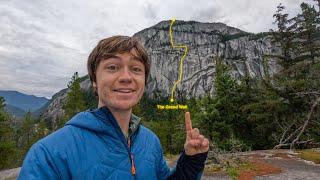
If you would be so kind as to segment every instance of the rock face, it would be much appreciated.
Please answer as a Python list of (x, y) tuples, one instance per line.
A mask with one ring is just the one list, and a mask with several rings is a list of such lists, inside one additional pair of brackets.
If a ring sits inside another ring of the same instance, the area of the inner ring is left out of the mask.
[[(238, 78), (246, 74), (252, 77), (264, 77), (266, 72), (271, 74), (277, 69), (272, 60), (264, 64), (264, 55), (278, 52), (279, 50), (271, 45), (270, 37), (266, 33), (254, 34), (245, 32), (236, 28), (230, 27), (222, 23), (203, 23), (191, 21), (176, 21), (173, 27), (173, 40), (175, 44), (182, 44), (188, 46), (188, 52), (183, 65), (183, 75), (182, 82), (178, 85), (175, 93), (176, 97), (182, 96), (187, 98), (192, 97), (197, 97), (206, 94), (214, 95), (214, 89), (215, 60), (220, 60), (232, 67), (231, 73), (234, 77)], [(146, 90), (149, 97), (153, 97), (155, 91), (162, 96), (170, 96), (174, 82), (178, 79), (180, 59), (183, 53), (183, 49), (176, 49), (172, 48), (169, 40), (169, 33), (170, 21), (162, 21), (154, 26), (138, 32), (133, 36), (139, 39), (147, 50), (151, 61), (151, 72)], [(56, 118), (63, 114), (62, 103), (66, 96), (66, 90), (55, 96), (42, 116), (49, 118)], [(91, 88), (90, 81), (87, 77), (82, 83), (81, 88), (86, 89)]]
[[(68, 89), (63, 89), (54, 95), (51, 100), (47, 105), (47, 106), (43, 111), (41, 115), (42, 118), (44, 119), (52, 122), (53, 129), (55, 129), (57, 124), (56, 121), (64, 115), (64, 111), (62, 108), (67, 96), (67, 93)], [(89, 78), (87, 78), (79, 83), (82, 90), (87, 91), (91, 88), (91, 83)]]
[[(230, 65), (233, 69), (231, 73), (237, 78), (243, 76), (247, 73), (252, 77), (261, 77), (265, 76), (265, 70), (263, 60), (263, 55), (276, 51), (271, 44), (268, 36), (262, 34), (258, 35), (248, 33), (221, 23), (207, 23), (176, 21), (172, 28), (173, 32), (173, 40), (175, 44), (182, 44), (188, 46), (188, 52), (183, 65), (183, 78), (181, 83), (177, 87), (177, 95), (182, 94), (187, 97), (197, 97), (206, 94), (214, 95), (214, 84), (215, 60), (219, 57), (225, 63)], [(184, 51), (171, 47), (169, 39), (169, 33), (170, 21), (163, 21), (152, 27), (137, 33), (133, 36), (140, 40), (148, 51), (151, 61), (151, 72), (148, 85), (145, 91), (152, 97), (153, 92), (159, 92), (164, 96), (168, 96), (171, 92), (172, 87), (174, 83), (178, 78), (179, 61)], [(269, 64), (269, 69), (274, 70), (274, 65)]]
[(67, 89), (63, 89), (54, 95), (51, 100), (47, 105), (47, 106), (42, 113), (41, 116), (44, 119), (52, 122), (53, 129), (55, 129), (56, 123), (57, 125), (56, 121), (57, 119), (63, 116), (64, 112), (62, 108), (62, 107), (67, 95)]

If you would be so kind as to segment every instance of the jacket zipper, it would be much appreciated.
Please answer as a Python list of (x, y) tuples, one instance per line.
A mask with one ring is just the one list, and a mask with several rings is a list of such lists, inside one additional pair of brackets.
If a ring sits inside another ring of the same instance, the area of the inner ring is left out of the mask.
[(131, 154), (131, 150), (132, 144), (131, 139), (138, 129), (137, 129), (133, 132), (132, 132), (128, 138), (128, 140), (126, 143), (126, 139), (124, 135), (121, 130), (120, 126), (119, 126), (111, 113), (112, 118), (110, 118), (113, 126), (116, 130), (119, 137), (125, 146), (127, 150), (130, 162), (131, 162), (131, 173), (135, 180), (136, 168), (134, 162), (134, 157), (132, 153)]
[(126, 139), (121, 130), (119, 126), (116, 126), (118, 131), (118, 136), (119, 134), (121, 139), (121, 136), (124, 141), (122, 141), (124, 144), (127, 150), (129, 158), (131, 165), (131, 170), (130, 168), (131, 173), (134, 178), (135, 179), (136, 179), (135, 177), (136, 173), (136, 169), (134, 161), (134, 156), (131, 152), (131, 148), (133, 143), (132, 144), (131, 139), (133, 139), (133, 134), (134, 136), (135, 132), (131, 132), (133, 133), (128, 137), (128, 139), (126, 143)]
[[(132, 143), (131, 140), (133, 137), (131, 136), (135, 133), (133, 132), (128, 138), (127, 144), (122, 141), (125, 144), (128, 154), (131, 165), (131, 170), (130, 168), (131, 173), (134, 178), (135, 179), (136, 179), (135, 177), (136, 173), (136, 169), (134, 161), (134, 156), (131, 152)], [(120, 129), (121, 128), (117, 129), (120, 131), (123, 138), (126, 139)]]
[(129, 156), (131, 163), (131, 173), (134, 177), (136, 173), (135, 163), (134, 162), (134, 157), (132, 153), (131, 152), (131, 141), (129, 136), (128, 141), (128, 146), (129, 152)]

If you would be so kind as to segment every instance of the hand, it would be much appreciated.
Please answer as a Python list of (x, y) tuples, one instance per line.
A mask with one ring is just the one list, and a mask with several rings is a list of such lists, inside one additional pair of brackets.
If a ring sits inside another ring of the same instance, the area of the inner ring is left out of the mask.
[(186, 136), (186, 141), (184, 145), (184, 148), (186, 155), (190, 156), (195, 155), (201, 153), (207, 152), (209, 149), (209, 142), (207, 138), (200, 134), (198, 128), (192, 128), (192, 123), (190, 118), (190, 114), (191, 113), (187, 112), (185, 114), (185, 118)]

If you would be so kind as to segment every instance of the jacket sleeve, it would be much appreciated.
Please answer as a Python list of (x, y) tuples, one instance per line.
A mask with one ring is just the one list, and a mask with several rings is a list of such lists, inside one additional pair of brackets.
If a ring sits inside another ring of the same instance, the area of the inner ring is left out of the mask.
[(173, 169), (168, 178), (170, 180), (197, 180), (201, 178), (208, 152), (204, 153), (198, 154), (191, 156), (186, 155), (184, 151), (183, 151), (180, 156), (175, 168)]
[(44, 179), (48, 180), (55, 179), (60, 179), (60, 177), (57, 172), (58, 172), (58, 170), (54, 164), (49, 152), (48, 151), (44, 145), (43, 145), (39, 142), (38, 142), (32, 146), (26, 156), (23, 162), (23, 164), (19, 175), (18, 180), (23, 180)]
[(158, 170), (157, 175), (158, 173), (158, 179), (164, 180), (168, 179), (171, 180), (196, 180), (201, 178), (202, 172), (203, 171), (208, 152), (199, 154), (192, 156), (190, 156), (186, 155), (184, 151), (181, 154), (175, 168), (171, 169), (169, 168), (165, 159), (163, 156), (163, 152), (160, 144), (160, 148), (159, 157), (160, 159), (158, 163)]
[(163, 151), (160, 143), (159, 141), (159, 148), (160, 150), (157, 155), (159, 159), (159, 160), (157, 164), (157, 179), (164, 180), (168, 179), (169, 175), (170, 177), (171, 171), (163, 155)]

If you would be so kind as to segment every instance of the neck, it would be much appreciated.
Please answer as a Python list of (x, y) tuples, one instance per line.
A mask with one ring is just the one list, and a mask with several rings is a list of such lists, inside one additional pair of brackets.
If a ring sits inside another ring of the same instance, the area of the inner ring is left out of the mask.
[(131, 120), (132, 109), (126, 110), (122, 110), (110, 108), (108, 107), (110, 111), (115, 118), (123, 133), (123, 134), (127, 136), (128, 134), (129, 126), (130, 118)]

